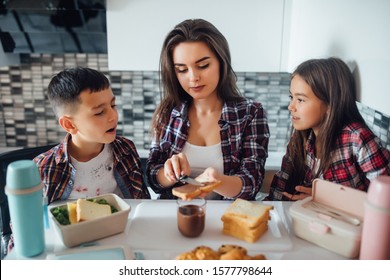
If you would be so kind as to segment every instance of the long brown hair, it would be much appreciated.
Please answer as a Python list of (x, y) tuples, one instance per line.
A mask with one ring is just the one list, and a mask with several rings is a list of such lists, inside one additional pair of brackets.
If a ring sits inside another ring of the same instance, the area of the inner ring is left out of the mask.
[(162, 99), (160, 104), (154, 114), (152, 121), (152, 132), (156, 134), (156, 140), (160, 139), (162, 135), (163, 129), (168, 123), (171, 111), (175, 107), (186, 101), (191, 102), (192, 98), (181, 86), (177, 78), (174, 67), (173, 58), (173, 50), (179, 43), (186, 42), (205, 42), (214, 53), (218, 59), (220, 64), (220, 79), (217, 88), (217, 94), (224, 101), (241, 99), (242, 97), (236, 84), (236, 75), (231, 66), (231, 58), (228, 43), (226, 39), (214, 25), (207, 21), (202, 19), (190, 19), (182, 22), (175, 26), (173, 30), (169, 32), (164, 41), (160, 57), (160, 65), (162, 89)]
[[(341, 59), (332, 57), (325, 59), (311, 59), (300, 64), (292, 74), (291, 79), (298, 75), (310, 86), (315, 96), (325, 103), (329, 109), (320, 126), (319, 132), (315, 139), (316, 145), (321, 151), (319, 158), (320, 164), (318, 171), (315, 175), (314, 178), (324, 171), (329, 165), (332, 157), (332, 152), (336, 147), (337, 139), (343, 127), (348, 124), (354, 122), (365, 123), (363, 118), (358, 110), (356, 103), (356, 88), (354, 78), (349, 68)], [(307, 141), (312, 129), (298, 131), (292, 128), (292, 134), (287, 148), (293, 161), (294, 170), (291, 175), (289, 185), (295, 186), (303, 183), (305, 172), (306, 149)]]

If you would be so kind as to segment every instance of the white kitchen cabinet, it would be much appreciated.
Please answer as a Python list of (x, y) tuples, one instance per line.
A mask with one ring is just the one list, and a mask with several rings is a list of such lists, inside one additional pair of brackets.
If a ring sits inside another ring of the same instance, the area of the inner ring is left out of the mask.
[(108, 48), (109, 70), (157, 71), (159, 67), (159, 59), (162, 43), (167, 33), (178, 23), (189, 18), (203, 18), (213, 23), (226, 37), (230, 46), (234, 71), (277, 72), (283, 71), (281, 61), (283, 52), (282, 47), (285, 34), (283, 32), (283, 23), (285, 4), (288, 0), (199, 0), (195, 1), (181, 0), (116, 0), (107, 2), (107, 26)]

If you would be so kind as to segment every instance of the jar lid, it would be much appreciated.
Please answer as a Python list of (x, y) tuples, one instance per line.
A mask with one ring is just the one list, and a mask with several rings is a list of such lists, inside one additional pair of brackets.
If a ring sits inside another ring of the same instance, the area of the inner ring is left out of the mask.
[(386, 209), (390, 209), (390, 176), (379, 176), (371, 181), (370, 185), (368, 190), (367, 199), (370, 203), (378, 207), (380, 207)]
[(31, 160), (19, 160), (13, 162), (9, 164), (7, 168), (6, 181), (6, 185), (8, 189), (28, 189), (34, 187), (41, 184), (41, 180), (38, 168), (35, 163)]

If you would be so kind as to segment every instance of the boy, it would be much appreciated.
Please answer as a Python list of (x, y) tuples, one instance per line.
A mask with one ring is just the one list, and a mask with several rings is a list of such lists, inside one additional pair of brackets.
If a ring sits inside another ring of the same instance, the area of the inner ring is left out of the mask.
[(45, 194), (48, 198), (49, 204), (57, 200), (74, 199), (95, 196), (106, 193), (116, 193), (122, 198), (145, 199), (151, 198), (149, 192), (143, 181), (140, 159), (133, 142), (123, 137), (116, 136), (116, 130), (118, 119), (118, 114), (115, 102), (115, 97), (110, 87), (109, 81), (101, 72), (88, 68), (76, 67), (64, 70), (53, 77), (48, 86), (48, 97), (51, 104), (61, 126), (67, 133), (63, 141), (52, 149), (38, 156), (34, 159), (39, 169), (45, 188)]

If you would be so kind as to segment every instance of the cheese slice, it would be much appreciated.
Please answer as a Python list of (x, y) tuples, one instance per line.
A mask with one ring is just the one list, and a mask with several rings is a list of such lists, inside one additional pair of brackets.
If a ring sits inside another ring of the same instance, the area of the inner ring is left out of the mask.
[(69, 220), (71, 224), (73, 224), (77, 223), (77, 204), (74, 202), (68, 202), (67, 205), (67, 207), (69, 215)]
[(106, 216), (111, 215), (111, 209), (110, 205), (104, 204), (100, 204), (86, 200), (87, 199), (78, 199), (77, 202), (77, 222), (91, 220)]

